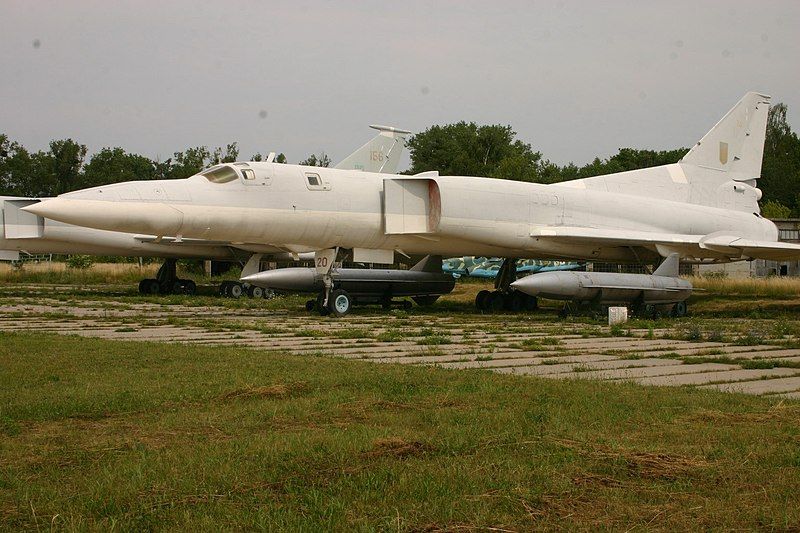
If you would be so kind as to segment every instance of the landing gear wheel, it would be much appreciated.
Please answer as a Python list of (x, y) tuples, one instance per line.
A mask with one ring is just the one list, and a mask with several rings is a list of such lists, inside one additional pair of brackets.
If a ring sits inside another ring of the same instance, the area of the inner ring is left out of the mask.
[(433, 295), (429, 295), (427, 296), (422, 296), (412, 297), (412, 300), (416, 303), (421, 306), (430, 306), (434, 304), (438, 300), (439, 296)]
[(678, 318), (686, 316), (687, 312), (687, 307), (686, 302), (678, 302), (672, 307), (671, 312), (671, 316)]
[(412, 309), (413, 305), (412, 302), (408, 301), (409, 300), (404, 300), (402, 303), (402, 305), (403, 309), (408, 310)]
[(486, 305), (487, 300), (491, 292), (487, 290), (480, 290), (476, 296), (475, 303), (476, 308), (480, 311), (488, 310)]
[(252, 298), (259, 298), (259, 299), (264, 297), (264, 290), (262, 287), (254, 286), (250, 286), (247, 291), (249, 296)]
[(148, 295), (155, 295), (160, 293), (161, 289), (160, 285), (156, 279), (145, 279), (140, 282), (140, 293)]
[(238, 299), (243, 295), (244, 289), (242, 285), (236, 282), (230, 282), (231, 284), (228, 290), (228, 294), (230, 297)]
[(392, 300), (391, 302), (391, 297), (383, 297), (380, 302), (381, 306), (384, 311), (389, 311), (391, 308)]
[(317, 301), (315, 299), (311, 299), (306, 301), (305, 306), (306, 311), (310, 312), (314, 310), (315, 309), (317, 305)]
[(518, 312), (522, 310), (524, 305), (524, 296), (521, 292), (514, 291), (514, 292), (504, 295), (504, 300), (505, 308), (510, 311), (514, 312)]
[(352, 305), (352, 299), (348, 292), (341, 289), (337, 289), (332, 292), (329, 300), (330, 309), (334, 316), (341, 317), (345, 316), (350, 312)]
[(183, 280), (176, 280), (173, 284), (171, 288), (171, 293), (174, 294), (185, 294), (184, 285), (182, 281)]
[(534, 296), (528, 295), (524, 295), (524, 303), (523, 308), (527, 311), (534, 311), (538, 309), (538, 299)]
[(269, 300), (275, 298), (276, 294), (274, 290), (270, 289), (266, 288), (268, 289), (263, 289), (263, 298)]
[(488, 297), (485, 304), (488, 311), (495, 313), (500, 311), (504, 308), (505, 299), (504, 295), (498, 291), (492, 291)]

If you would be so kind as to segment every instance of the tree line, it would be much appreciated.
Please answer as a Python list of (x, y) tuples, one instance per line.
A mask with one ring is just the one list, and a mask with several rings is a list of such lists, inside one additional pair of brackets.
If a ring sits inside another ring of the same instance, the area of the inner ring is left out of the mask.
[[(443, 175), (483, 176), (539, 183), (550, 183), (676, 163), (689, 149), (654, 150), (622, 148), (614, 155), (605, 159), (597, 158), (581, 167), (571, 163), (561, 166), (544, 159), (541, 153), (518, 138), (510, 125), (478, 125), (474, 123), (460, 122), (454, 124), (434, 125), (408, 139), (411, 164), (406, 175), (436, 169)], [(18, 196), (47, 197), (79, 189), (123, 181), (186, 178), (213, 164), (237, 161), (240, 152), (236, 142), (217, 148), (199, 147), (190, 148), (162, 161), (127, 152), (119, 147), (102, 149), (86, 160), (87, 147), (71, 139), (50, 141), (49, 149), (32, 152), (0, 133), (0, 194)], [(800, 140), (786, 121), (786, 104), (777, 104), (770, 107), (761, 177), (758, 186), (763, 190), (762, 209), (765, 216), (776, 218), (800, 216)], [(311, 155), (299, 164), (328, 167), (332, 160), (324, 153)], [(287, 158), (282, 153), (275, 157), (276, 162), (285, 163)], [(260, 161), (265, 157), (257, 152), (249, 160)]]

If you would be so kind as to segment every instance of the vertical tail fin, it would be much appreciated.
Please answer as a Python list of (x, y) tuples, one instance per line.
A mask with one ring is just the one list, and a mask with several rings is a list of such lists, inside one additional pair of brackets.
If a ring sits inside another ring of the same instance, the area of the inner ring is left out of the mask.
[(686, 154), (680, 162), (684, 166), (691, 165), (726, 172), (728, 179), (736, 181), (748, 181), (758, 179), (761, 169), (770, 97), (756, 92), (749, 92)]
[(654, 276), (679, 277), (679, 253), (671, 253), (653, 273)]
[(370, 127), (379, 131), (380, 133), (353, 153), (337, 164), (334, 168), (343, 169), (353, 169), (371, 172), (396, 173), (402, 151), (405, 146), (405, 137), (412, 132), (387, 126), (371, 125)]

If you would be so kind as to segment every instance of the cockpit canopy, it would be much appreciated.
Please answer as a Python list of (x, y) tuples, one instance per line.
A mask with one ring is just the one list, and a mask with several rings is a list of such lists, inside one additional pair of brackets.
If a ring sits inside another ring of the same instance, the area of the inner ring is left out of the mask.
[(228, 165), (216, 165), (199, 173), (211, 182), (220, 184), (230, 182), (238, 179), (239, 176), (234, 168)]
[(240, 176), (235, 167), (239, 167), (238, 169), (243, 179), (247, 181), (255, 181), (256, 177), (255, 171), (246, 163), (236, 163), (232, 165), (223, 164), (214, 166), (199, 173), (211, 182), (221, 184), (237, 180)]

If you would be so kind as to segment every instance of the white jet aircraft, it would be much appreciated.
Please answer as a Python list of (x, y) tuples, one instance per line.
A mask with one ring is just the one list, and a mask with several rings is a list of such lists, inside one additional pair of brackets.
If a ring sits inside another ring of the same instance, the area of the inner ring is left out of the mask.
[[(121, 183), (69, 193), (23, 208), (31, 213), (77, 225), (109, 230), (164, 236), (267, 245), (283, 242), (316, 250), (316, 267), (327, 274), (343, 249), (357, 262), (391, 263), (395, 254), (476, 255), (506, 257), (505, 272), (516, 258), (569, 259), (653, 263), (673, 253), (690, 262), (725, 262), (759, 258), (779, 260), (800, 257), (800, 246), (777, 241), (777, 226), (760, 215), (758, 187), (770, 97), (753, 92), (747, 94), (676, 164), (546, 185), (480, 177), (440, 176), (435, 171), (410, 176), (264, 163), (238, 163), (218, 165), (184, 180)], [(498, 277), (498, 294), (510, 296), (513, 274)], [(151, 192), (154, 185), (161, 188), (161, 194)], [(330, 294), (330, 275), (325, 293)]]
[[(74, 254), (167, 258), (163, 272), (159, 273), (158, 279), (142, 280), (140, 290), (145, 293), (166, 292), (193, 292), (193, 283), (189, 280), (179, 280), (175, 275), (175, 259), (208, 259), (226, 261), (243, 261), (251, 258), (248, 269), (251, 274), (265, 254), (276, 260), (291, 260), (310, 250), (306, 247), (249, 244), (201, 239), (181, 239), (103, 230), (67, 224), (26, 212), (21, 209), (40, 200), (30, 198), (0, 196), (0, 260), (19, 260), (20, 252), (28, 254)], [(409, 131), (387, 126), (370, 125), (380, 133), (332, 168), (373, 172), (396, 172)], [(165, 192), (159, 185), (164, 181), (142, 181), (139, 186), (148, 194), (158, 197)], [(242, 286), (225, 287), (235, 296), (241, 294)], [(261, 288), (253, 287), (253, 291), (261, 292)]]

